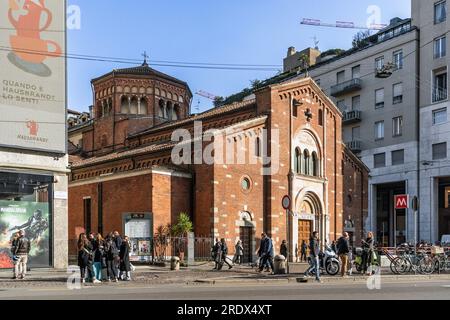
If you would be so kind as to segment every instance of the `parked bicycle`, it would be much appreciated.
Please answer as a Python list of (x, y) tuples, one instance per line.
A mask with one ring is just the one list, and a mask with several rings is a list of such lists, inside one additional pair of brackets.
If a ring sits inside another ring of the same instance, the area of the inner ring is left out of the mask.
[(427, 254), (426, 250), (421, 249), (415, 253), (413, 248), (408, 244), (402, 244), (397, 250), (398, 255), (391, 263), (390, 270), (395, 274), (404, 274), (412, 272), (417, 273), (423, 274), (427, 274), (432, 273), (434, 269), (435, 263), (431, 255)]

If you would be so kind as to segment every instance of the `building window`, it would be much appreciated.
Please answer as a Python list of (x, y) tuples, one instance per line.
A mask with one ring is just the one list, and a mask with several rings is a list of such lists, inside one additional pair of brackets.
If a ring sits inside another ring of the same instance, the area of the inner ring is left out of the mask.
[(384, 121), (380, 121), (375, 123), (375, 140), (377, 140), (384, 139)]
[(435, 125), (442, 124), (447, 122), (447, 108), (441, 108), (443, 109), (435, 110), (433, 112), (433, 125)]
[(302, 163), (302, 167), (303, 169), (302, 174), (307, 175), (309, 175), (310, 171), (310, 155), (308, 150), (305, 150), (303, 154), (304, 154)]
[(316, 84), (320, 87), (321, 83), (320, 79), (316, 79), (318, 80), (315, 80)]
[(84, 228), (86, 233), (88, 233), (92, 231), (91, 223), (92, 219), (91, 204), (91, 199), (89, 198), (87, 198), (83, 200), (84, 221)]
[(400, 116), (400, 117), (393, 118), (393, 137), (401, 136), (402, 135), (403, 121), (403, 117)]
[(318, 115), (319, 126), (323, 126), (324, 120), (323, 114), (323, 110), (321, 109), (319, 109), (319, 117)]
[(248, 177), (244, 177), (241, 181), (241, 187), (243, 191), (249, 191), (251, 188), (251, 182), (249, 178)]
[(352, 130), (352, 141), (354, 141), (359, 140), (360, 136), (360, 128), (359, 126), (357, 127), (353, 127)]
[(432, 147), (433, 159), (434, 160), (446, 159), (447, 157), (447, 143), (445, 142), (443, 143), (435, 144), (434, 143)]
[(438, 102), (443, 101), (447, 99), (447, 72), (446, 70), (444, 71), (436, 71), (434, 72), (433, 81), (433, 102)]
[(343, 83), (345, 80), (345, 71), (340, 71), (342, 72), (338, 72), (337, 75), (337, 84)]
[(442, 57), (446, 56), (446, 36), (442, 36), (434, 40), (434, 58), (437, 59), (442, 58)]
[(383, 108), (384, 106), (384, 87), (383, 89), (379, 89), (375, 91), (375, 107), (376, 109)]
[(434, 18), (435, 24), (438, 24), (443, 22), (446, 21), (446, 1), (441, 1), (434, 4)]
[(384, 56), (380, 57), (375, 60), (375, 69), (377, 70), (381, 70), (384, 66)]
[(402, 69), (403, 67), (403, 51), (401, 50), (394, 52), (393, 56), (393, 60), (395, 67), (396, 70)]
[(300, 149), (298, 148), (296, 148), (295, 153), (295, 167), (294, 169), (296, 174), (301, 174), (302, 157), (302, 153)]
[(404, 164), (404, 150), (396, 150), (398, 151), (393, 151), (391, 155), (392, 155), (392, 165), (400, 165)]
[(402, 83), (398, 83), (393, 85), (393, 104), (398, 104), (403, 102), (403, 88)]
[(255, 156), (257, 157), (261, 157), (261, 139), (258, 137), (257, 136), (255, 143)]
[(356, 97), (352, 97), (352, 110), (358, 110), (360, 109), (360, 105), (361, 97), (359, 96), (354, 96)]
[(379, 154), (375, 154), (374, 157), (374, 167), (377, 168), (381, 168), (386, 166), (386, 158), (385, 153), (381, 153)]
[(360, 78), (360, 65), (353, 67), (352, 70), (352, 79), (356, 79)]
[(312, 172), (311, 172), (313, 176), (318, 177), (319, 175), (319, 160), (316, 152), (313, 152), (312, 155)]
[(342, 112), (345, 112), (347, 108), (345, 104), (345, 100), (339, 100), (338, 102), (337, 100), (337, 105), (338, 109)]

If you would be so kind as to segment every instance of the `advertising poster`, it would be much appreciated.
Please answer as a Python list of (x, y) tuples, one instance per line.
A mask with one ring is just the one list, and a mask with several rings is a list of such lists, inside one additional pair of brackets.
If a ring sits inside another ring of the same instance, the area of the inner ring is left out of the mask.
[(66, 153), (66, 80), (65, 37), (66, 31), (65, 8), (65, 0), (1, 0), (0, 5), (0, 113), (0, 146), (44, 151), (58, 153)]
[(29, 263), (31, 267), (49, 267), (50, 261), (50, 234), (49, 207), (48, 203), (22, 202), (0, 201), (0, 269), (13, 267), (11, 251), (11, 241), (15, 233), (20, 230), (24, 230), (27, 238), (31, 241), (31, 249), (29, 257)]

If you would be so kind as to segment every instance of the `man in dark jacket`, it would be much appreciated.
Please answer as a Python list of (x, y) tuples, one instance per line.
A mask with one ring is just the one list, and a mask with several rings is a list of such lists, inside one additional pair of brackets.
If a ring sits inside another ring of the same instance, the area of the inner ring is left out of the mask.
[(316, 277), (316, 281), (321, 282), (320, 277), (320, 267), (319, 262), (320, 246), (318, 236), (318, 232), (314, 231), (310, 239), (310, 254), (311, 264), (307, 271), (305, 273), (305, 277), (308, 277), (309, 272), (315, 271)]
[(262, 272), (267, 264), (267, 262), (270, 266), (272, 273), (274, 269), (273, 262), (273, 247), (272, 240), (264, 233), (262, 233), (261, 238), (261, 245), (259, 250), (259, 254), (262, 260), (260, 264), (259, 272)]
[(218, 268), (218, 270), (221, 270), (224, 263), (226, 263), (229, 267), (229, 269), (232, 269), (233, 266), (227, 261), (228, 249), (226, 242), (224, 238), (222, 238), (220, 244), (221, 242), (220, 255), (220, 262)]
[(348, 257), (350, 250), (349, 240), (349, 236), (347, 232), (345, 232), (342, 237), (338, 239), (337, 245), (336, 245), (338, 253), (342, 263), (341, 276), (344, 277), (346, 276), (349, 261)]
[(16, 241), (13, 250), (13, 257), (15, 265), (14, 274), (14, 279), (25, 279), (27, 269), (28, 255), (31, 249), (30, 241), (26, 238), (24, 230), (19, 231), (19, 237)]
[(215, 240), (215, 242), (212, 248), (211, 255), (214, 260), (215, 264), (215, 266), (213, 270), (218, 270), (218, 269), (220, 262), (221, 244), (221, 243), (217, 237)]

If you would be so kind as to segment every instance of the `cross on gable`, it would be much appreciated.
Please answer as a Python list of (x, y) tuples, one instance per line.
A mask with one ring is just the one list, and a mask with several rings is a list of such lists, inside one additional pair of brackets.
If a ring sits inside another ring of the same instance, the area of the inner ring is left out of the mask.
[(148, 65), (147, 60), (149, 57), (149, 56), (145, 50), (144, 53), (141, 55), (144, 57), (144, 61), (143, 65), (146, 66), (144, 65)]

